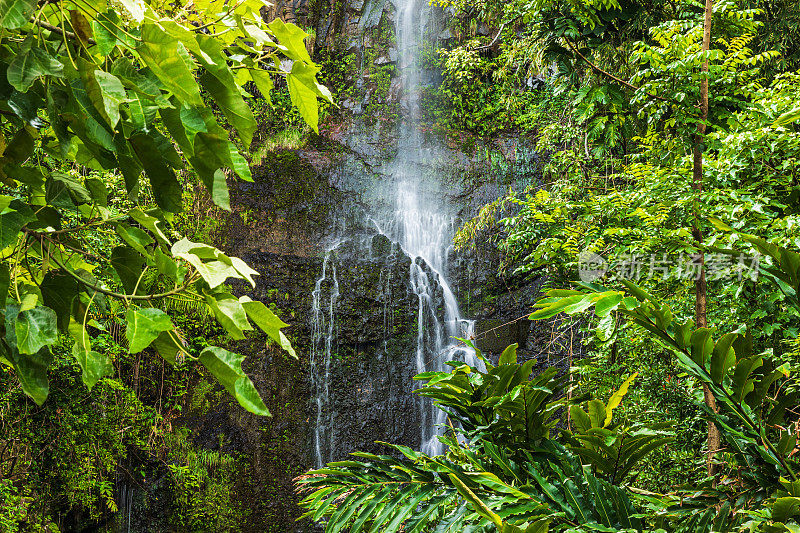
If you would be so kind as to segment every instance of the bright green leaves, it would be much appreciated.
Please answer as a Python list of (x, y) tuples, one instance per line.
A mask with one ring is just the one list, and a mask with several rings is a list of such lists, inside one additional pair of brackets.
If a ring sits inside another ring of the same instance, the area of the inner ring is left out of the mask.
[(195, 267), (203, 279), (208, 283), (209, 287), (213, 289), (232, 277), (249, 281), (251, 285), (256, 286), (252, 276), (257, 273), (249, 267), (240, 258), (229, 257), (217, 249), (211, 246), (183, 239), (172, 246), (172, 253), (174, 257), (182, 258)]
[(608, 314), (622, 302), (621, 293), (614, 291), (608, 291), (586, 294), (575, 291), (563, 291), (558, 290), (548, 292), (548, 297), (539, 301), (534, 305), (539, 309), (530, 315), (530, 319), (534, 320), (550, 318), (562, 312), (569, 314), (574, 314), (582, 312), (595, 304), (601, 305), (602, 316)]
[(47, 307), (38, 306), (33, 308), (19, 312), (14, 323), (17, 349), (22, 354), (37, 354), (43, 347), (55, 344), (58, 338), (56, 323), (57, 319), (55, 312)]
[(245, 338), (244, 332), (253, 329), (249, 322), (244, 308), (237, 298), (230, 294), (226, 293), (212, 295), (206, 294), (206, 301), (219, 322), (234, 339), (241, 340)]
[(77, 342), (73, 349), (73, 355), (82, 370), (82, 381), (90, 391), (99, 380), (113, 373), (113, 366), (107, 356), (92, 350), (87, 351), (80, 349)]
[(158, 24), (147, 23), (142, 26), (141, 35), (142, 41), (137, 50), (141, 58), (164, 85), (171, 92), (183, 103), (194, 106), (201, 107), (203, 104), (198, 85), (193, 72), (193, 66), (185, 46), (176, 38), (166, 32)]
[(99, 13), (91, 23), (92, 31), (97, 44), (100, 55), (107, 56), (112, 52), (115, 46), (121, 45), (131, 49), (136, 48), (136, 41), (132, 35), (123, 30), (123, 24), (116, 10), (105, 13)]
[(276, 19), (268, 25), (269, 30), (279, 39), (285, 53), (290, 59), (301, 62), (312, 63), (304, 41), (308, 34), (296, 25), (284, 23), (281, 19)]
[(38, 78), (46, 76), (53, 76), (58, 77), (62, 76), (63, 68), (62, 63), (50, 55), (46, 49), (39, 47), (32, 37), (25, 40), (19, 52), (9, 65), (7, 73), (8, 82), (19, 92), (25, 93)]
[(291, 355), (296, 359), (299, 358), (285, 335), (280, 329), (289, 326), (278, 317), (262, 302), (252, 300), (248, 297), (244, 296), (239, 299), (249, 319), (254, 323)]
[(287, 82), (292, 103), (296, 106), (307, 123), (316, 131), (318, 131), (318, 108), (317, 97), (321, 97), (332, 103), (333, 101), (330, 92), (316, 81), (316, 74), (320, 71), (319, 67), (307, 64), (299, 61), (294, 61), (291, 72), (288, 77)]
[(174, 325), (169, 317), (164, 311), (154, 308), (135, 308), (131, 307), (126, 314), (127, 327), (126, 332), (126, 337), (129, 342), (129, 353), (138, 353), (151, 344), (161, 333), (174, 329)]
[(201, 49), (206, 55), (199, 58), (207, 71), (200, 79), (201, 84), (211, 95), (225, 116), (238, 133), (247, 148), (250, 144), (256, 128), (256, 123), (252, 112), (243, 99), (241, 92), (227, 63), (222, 46), (218, 41), (209, 36), (199, 35), (197, 41)]
[(18, 200), (12, 200), (9, 205), (0, 211), (0, 249), (4, 249), (11, 244), (17, 241), (21, 229), (28, 223), (37, 220), (31, 208)]
[(247, 410), (258, 415), (270, 416), (268, 409), (261, 399), (251, 380), (243, 371), (241, 365), (245, 357), (217, 347), (208, 347), (201, 352), (199, 360), (216, 378), (225, 388)]
[(606, 407), (607, 414), (603, 426), (606, 427), (610, 425), (614, 409), (619, 406), (623, 398), (627, 393), (630, 386), (638, 375), (638, 373), (634, 373), (626, 379), (621, 386), (610, 398)]
[[(317, 117), (316, 98), (331, 95), (315, 78), (319, 68), (311, 62), (304, 39), (308, 36), (296, 26), (278, 21), (268, 28), (258, 11), (265, 5), (259, 0), (230, 3), (218, 0), (180, 12), (175, 18), (150, 8), (146, 0), (124, 0), (112, 9), (103, 2), (69, 6), (62, 12), (42, 3), (38, 28), (32, 18), (38, 4), (29, 0), (0, 0), (0, 20), (6, 52), (0, 68), (5, 90), (0, 91), (0, 107), (6, 110), (0, 142), (0, 179), (15, 192), (0, 197), (0, 247), (13, 255), (0, 269), (3, 306), (14, 279), (14, 296), (24, 309), (12, 307), (0, 329), (5, 336), (1, 361), (13, 366), (27, 394), (41, 404), (48, 392), (49, 348), (62, 332), (74, 338), (73, 356), (81, 368), (85, 385), (91, 388), (114, 368), (102, 349), (92, 350), (92, 335), (105, 326), (98, 317), (111, 313), (129, 322), (126, 334), (131, 353), (151, 348), (171, 363), (195, 356), (185, 347), (163, 304), (186, 291), (237, 340), (257, 326), (275, 343), (297, 357), (282, 329), (287, 325), (262, 303), (235, 297), (220, 286), (228, 280), (243, 280), (255, 287), (254, 269), (212, 247), (174, 236), (171, 216), (183, 209), (184, 188), (176, 173), (188, 160), (187, 179), (200, 178), (217, 206), (230, 210), (229, 181), (237, 179), (252, 180), (249, 165), (230, 136), (232, 128), (247, 148), (257, 127), (242, 85), (253, 79), (267, 97), (276, 75), (291, 79), (306, 117)], [(229, 368), (222, 380), (242, 404), (257, 414), (267, 410), (233, 358), (212, 351), (203, 358), (211, 368)], [(284, 56), (295, 61), (294, 74), (274, 68)], [(108, 173), (122, 174), (127, 195), (120, 195)], [(126, 215), (119, 201), (136, 204)]]
[(101, 70), (95, 70), (93, 74), (100, 91), (100, 105), (93, 100), (96, 106), (112, 128), (116, 126), (120, 119), (119, 106), (127, 101), (127, 95), (124, 87), (121, 81), (114, 75)]
[(75, 340), (72, 350), (73, 357), (82, 369), (82, 382), (91, 390), (98, 381), (113, 372), (113, 365), (107, 356), (91, 349), (91, 339), (84, 325), (71, 318), (69, 325), (69, 333)]
[(37, 5), (37, 0), (0, 0), (0, 27), (12, 30), (17, 29), (25, 25), (33, 14)]
[[(226, 117), (238, 132), (246, 147), (250, 145), (256, 128), (256, 123), (251, 110), (245, 102), (235, 84), (228, 84), (221, 81), (216, 77), (210, 74), (204, 74), (200, 79), (201, 84), (212, 96)], [(230, 81), (233, 82), (233, 76)]]

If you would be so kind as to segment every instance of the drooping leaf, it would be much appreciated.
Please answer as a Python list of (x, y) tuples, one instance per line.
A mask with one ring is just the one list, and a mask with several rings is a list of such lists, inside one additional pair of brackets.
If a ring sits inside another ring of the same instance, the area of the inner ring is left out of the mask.
[(238, 133), (246, 148), (250, 145), (256, 128), (256, 122), (251, 110), (244, 100), (234, 77), (227, 63), (221, 43), (216, 39), (210, 36), (198, 35), (197, 40), (200, 48), (211, 61), (209, 61), (201, 55), (200, 60), (207, 71), (200, 79), (202, 85), (211, 95), (225, 116)]
[(73, 303), (78, 294), (79, 289), (77, 281), (71, 276), (61, 270), (51, 270), (45, 275), (40, 287), (44, 305), (50, 308), (56, 313), (58, 327), (64, 334), (68, 330)]
[(23, 44), (19, 52), (9, 65), (7, 75), (9, 83), (19, 92), (25, 93), (37, 79), (43, 76), (62, 76), (63, 70), (63, 64), (55, 58), (51, 56), (47, 50), (36, 45), (33, 39), (29, 37)]
[(299, 62), (312, 62), (304, 41), (308, 34), (293, 23), (284, 23), (279, 17), (268, 24), (269, 30), (279, 39), (281, 44), (285, 47), (286, 54), (289, 58)]
[(300, 61), (295, 61), (292, 66), (292, 70), (288, 77), (287, 82), (292, 103), (296, 106), (301, 115), (308, 125), (316, 132), (318, 132), (319, 112), (317, 98), (318, 94), (317, 89), (316, 75), (319, 71), (319, 67), (312, 67)]
[(212, 310), (217, 319), (229, 334), (235, 339), (240, 340), (245, 338), (244, 331), (248, 331), (253, 329), (248, 320), (246, 311), (241, 302), (233, 296), (224, 292), (223, 294), (206, 294), (206, 301)]
[(27, 223), (35, 221), (36, 218), (31, 208), (19, 200), (13, 200), (7, 207), (0, 212), (0, 249), (4, 249), (11, 244), (17, 241), (20, 231)]
[(515, 343), (508, 346), (502, 353), (499, 359), (498, 365), (503, 365), (516, 364), (517, 360), (517, 355), (516, 351), (518, 346), (519, 345)]
[(240, 302), (245, 310), (248, 318), (266, 333), (293, 357), (297, 359), (298, 357), (290, 342), (281, 329), (289, 326), (278, 317), (262, 302), (257, 301), (253, 301), (248, 297), (244, 296), (240, 298)]
[(186, 60), (187, 55), (183, 44), (156, 24), (152, 23), (144, 23), (141, 30), (141, 44), (136, 48), (140, 56), (147, 65), (163, 84), (183, 103), (201, 108), (204, 104), (200, 95), (199, 88), (191, 67)]
[(180, 352), (185, 352), (184, 341), (183, 337), (179, 334), (177, 330), (171, 331), (163, 331), (152, 343), (153, 347), (159, 355), (167, 361), (173, 364), (177, 363), (177, 357)]
[(73, 348), (73, 355), (80, 366), (82, 370), (82, 381), (90, 391), (100, 379), (113, 374), (114, 368), (109, 358), (105, 355), (95, 351), (85, 351), (77, 349), (78, 345), (77, 342)]
[(124, 87), (122, 83), (117, 77), (110, 73), (98, 69), (94, 71), (94, 76), (101, 92), (104, 116), (108, 118), (110, 126), (115, 127), (119, 121), (120, 117), (119, 107), (123, 103), (127, 101), (127, 95)]
[(606, 409), (607, 414), (603, 426), (606, 427), (611, 423), (613, 411), (621, 402), (622, 398), (626, 395), (630, 386), (638, 375), (638, 371), (630, 375), (623, 383), (620, 387), (609, 399)]
[(17, 350), (22, 354), (37, 354), (43, 347), (55, 344), (58, 340), (57, 319), (55, 312), (50, 308), (43, 306), (38, 306), (31, 309), (21, 311), (17, 314), (14, 326), (15, 330)]
[(271, 104), (271, 92), (274, 86), (271, 76), (267, 72), (257, 69), (251, 69), (250, 72), (251, 77), (255, 83), (258, 90), (266, 101)]
[(201, 352), (199, 360), (216, 378), (230, 394), (236, 398), (240, 405), (252, 413), (263, 416), (271, 416), (267, 408), (249, 377), (243, 372), (241, 365), (245, 357), (217, 347), (207, 347)]
[(126, 314), (126, 320), (127, 324), (126, 335), (129, 345), (129, 353), (138, 353), (151, 344), (161, 333), (175, 329), (170, 317), (162, 310), (155, 308), (136, 308), (130, 307)]
[(166, 212), (175, 213), (182, 211), (182, 189), (173, 169), (168, 166), (161, 155), (152, 136), (145, 134), (138, 134), (130, 137), (130, 142), (150, 181), (154, 197), (158, 206)]
[(123, 240), (126, 243), (142, 255), (148, 257), (152, 255), (148, 248), (154, 241), (152, 237), (142, 230), (124, 223), (118, 223), (115, 228), (117, 233)]
[(133, 290), (137, 290), (137, 286), (144, 267), (145, 261), (144, 257), (133, 249), (127, 246), (118, 246), (113, 249), (110, 261), (120, 280), (126, 293), (133, 294)]

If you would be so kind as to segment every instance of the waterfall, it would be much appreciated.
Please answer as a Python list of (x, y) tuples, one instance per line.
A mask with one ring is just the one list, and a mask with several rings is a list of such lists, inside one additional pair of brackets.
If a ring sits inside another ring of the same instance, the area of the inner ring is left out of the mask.
[[(413, 260), (410, 267), (410, 286), (418, 298), (416, 370), (420, 372), (445, 370), (447, 360), (461, 359), (474, 366), (480, 364), (473, 350), (459, 346), (456, 337), (470, 337), (474, 330), (474, 322), (462, 318), (456, 298), (447, 279), (448, 259), (452, 246), (455, 221), (437, 186), (422, 196), (425, 184), (419, 167), (436, 147), (425, 147), (419, 126), (421, 112), (419, 95), (423, 84), (423, 71), (421, 67), (421, 54), (432, 10), (426, 1), (400, 0), (398, 5), (397, 38), (406, 109), (401, 121), (398, 151), (394, 169), (394, 177), (397, 184), (395, 191), (395, 212), (392, 224), (403, 249)], [(429, 398), (419, 398), (421, 429), (421, 451), (431, 455), (441, 454), (445, 450), (437, 438), (446, 420), (445, 413), (434, 406)], [(443, 321), (437, 305), (440, 290), (444, 305)]]
[[(452, 248), (454, 219), (436, 210), (434, 203), (421, 201), (413, 183), (404, 181), (399, 185), (397, 194), (398, 208), (395, 216), (401, 235), (402, 248), (413, 258), (410, 268), (410, 284), (419, 301), (417, 325), (418, 329), (415, 361), (417, 372), (444, 371), (446, 361), (461, 359), (473, 366), (481, 364), (473, 350), (459, 345), (457, 339), (472, 336), (474, 329), (474, 321), (463, 319), (455, 296), (445, 276), (447, 269), (447, 259)], [(430, 455), (443, 454), (443, 446), (436, 437), (441, 433), (441, 427), (446, 421), (445, 413), (434, 406), (430, 399), (420, 398), (418, 402), (421, 417), (421, 451)], [(442, 321), (437, 304), (439, 291), (444, 305), (444, 316)]]
[(335, 338), (335, 306), (339, 293), (339, 287), (335, 263), (331, 260), (331, 254), (336, 244), (325, 253), (321, 277), (317, 280), (312, 295), (312, 343), (310, 357), (312, 387), (316, 406), (316, 419), (314, 427), (314, 444), (315, 466), (320, 469), (330, 457), (331, 453), (330, 431), (333, 426), (334, 418), (333, 410), (327, 409), (330, 397), (329, 387), (331, 359)]
[[(435, 140), (426, 138), (420, 126), (421, 117), (420, 92), (432, 79), (422, 66), (422, 51), (428, 34), (437, 35), (435, 9), (425, 0), (393, 0), (396, 7), (396, 33), (402, 93), (396, 157), (381, 164), (381, 181), (372, 176), (362, 181), (356, 171), (351, 176), (345, 169), (340, 179), (352, 179), (364, 193), (358, 217), (340, 213), (330, 233), (337, 243), (325, 251), (321, 272), (312, 294), (311, 384), (316, 408), (313, 447), (314, 460), (317, 468), (349, 451), (338, 440), (349, 438), (333, 429), (335, 405), (345, 395), (357, 397), (359, 402), (366, 402), (363, 390), (337, 390), (331, 386), (332, 362), (334, 377), (343, 370), (337, 357), (337, 320), (352, 320), (352, 292), (359, 290), (358, 281), (346, 277), (354, 272), (353, 261), (371, 261), (380, 268), (371, 247), (376, 230), (410, 259), (406, 286), (416, 301), (416, 342), (409, 338), (412, 351), (400, 365), (414, 373), (447, 370), (447, 361), (462, 360), (473, 366), (481, 366), (473, 350), (464, 347), (455, 339), (473, 336), (474, 322), (462, 317), (449, 277), (449, 260), (457, 218), (441, 174), (436, 169), (444, 150)], [(416, 397), (408, 405), (417, 411), (410, 418), (420, 424), (418, 436), (421, 450), (430, 455), (440, 455), (445, 448), (436, 438), (444, 432), (445, 414), (428, 398)], [(376, 282), (383, 309), (384, 353), (388, 353), (396, 318), (391, 313), (393, 273), (391, 269), (398, 259), (391, 254)], [(390, 389), (395, 386), (387, 375), (376, 376), (376, 382)], [(408, 395), (414, 384), (404, 381), (396, 389)], [(377, 143), (377, 139), (354, 136), (352, 143)], [(350, 431), (360, 437), (363, 424), (376, 423), (370, 418), (359, 427), (349, 426)], [(342, 297), (340, 316), (336, 316), (337, 300)], [(354, 230), (351, 218), (358, 218)], [(341, 244), (339, 254), (331, 254)], [(375, 433), (376, 440), (385, 438)]]

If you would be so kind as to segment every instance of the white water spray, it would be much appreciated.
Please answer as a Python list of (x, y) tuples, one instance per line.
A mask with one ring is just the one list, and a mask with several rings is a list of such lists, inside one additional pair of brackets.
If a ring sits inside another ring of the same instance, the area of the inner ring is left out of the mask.
[[(410, 270), (410, 284), (418, 299), (416, 366), (417, 372), (444, 371), (446, 361), (460, 359), (475, 367), (480, 364), (473, 350), (464, 347), (455, 339), (473, 336), (474, 322), (462, 318), (456, 298), (447, 280), (448, 259), (453, 243), (454, 219), (437, 188), (422, 197), (423, 179), (419, 169), (430, 151), (424, 147), (418, 121), (421, 115), (419, 97), (423, 79), (420, 64), (426, 29), (431, 10), (427, 3), (416, 0), (400, 0), (397, 27), (397, 39), (400, 50), (400, 63), (406, 109), (401, 125), (400, 139), (394, 174), (396, 180), (394, 226), (396, 239), (412, 259)], [(447, 416), (427, 398), (420, 398), (421, 450), (430, 455), (442, 454), (445, 448), (436, 437), (442, 433)], [(438, 308), (439, 296), (444, 304), (444, 321)]]

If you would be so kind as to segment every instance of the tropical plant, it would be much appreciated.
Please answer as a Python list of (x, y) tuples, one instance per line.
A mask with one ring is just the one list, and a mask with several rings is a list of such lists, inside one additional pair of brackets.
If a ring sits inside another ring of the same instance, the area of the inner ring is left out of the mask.
[[(402, 526), (404, 531), (424, 531), (436, 525), (439, 531), (459, 531), (472, 528), (510, 532), (570, 528), (590, 530), (642, 530), (643, 524), (631, 493), (581, 464), (581, 453), (574, 454), (551, 433), (568, 403), (564, 393), (567, 379), (552, 368), (537, 373), (534, 360), (518, 364), (515, 344), (504, 351), (495, 367), (478, 352), (487, 370), (452, 361), (453, 371), (422, 373), (415, 378), (429, 382), (418, 393), (437, 400), (437, 405), (449, 414), (452, 434), (439, 438), (450, 447), (444, 456), (430, 457), (404, 446), (387, 445), (406, 459), (383, 455), (354, 453), (362, 461), (340, 461), (309, 473), (299, 480), (300, 492), (309, 493), (301, 504), (310, 510), (305, 516), (326, 521), (326, 531), (339, 531), (346, 527), (351, 531), (396, 531)], [(642, 444), (623, 449), (620, 455), (626, 465), (631, 465), (655, 447)], [(621, 399), (627, 391), (623, 387), (615, 397)]]
[[(306, 32), (279, 19), (265, 25), (260, 14), (264, 1), (202, 0), (174, 6), (152, 1), (124, 0), (115, 6), (103, 0), (77, 0), (38, 3), (33, 0), (13, 0), (0, 3), (0, 171), (4, 189), (0, 199), (0, 290), (3, 313), (0, 362), (12, 367), (26, 394), (40, 405), (47, 398), (51, 347), (63, 333), (74, 337), (73, 353), (89, 389), (113, 368), (109, 356), (92, 349), (93, 338), (104, 326), (95, 318), (108, 313), (110, 300), (122, 303), (128, 348), (132, 354), (151, 347), (169, 362), (191, 356), (163, 301), (186, 299), (202, 304), (236, 340), (257, 326), (294, 356), (289, 340), (281, 331), (286, 325), (263, 303), (233, 296), (223, 285), (228, 280), (244, 280), (255, 287), (254, 272), (244, 262), (209, 245), (182, 238), (171, 226), (174, 214), (182, 210), (185, 184), (198, 177), (217, 206), (229, 210), (228, 179), (252, 180), (248, 164), (240, 149), (249, 147), (257, 125), (246, 99), (255, 88), (268, 100), (275, 76), (285, 78), (292, 100), (310, 126), (317, 129), (319, 97), (331, 101), (330, 93), (314, 78), (319, 68), (313, 63), (305, 45)], [(218, 347), (207, 347), (198, 358), (245, 408), (261, 415), (269, 412), (241, 367), (243, 357)], [(237, 136), (230, 141), (226, 121)], [(146, 287), (165, 287), (151, 293)]]

